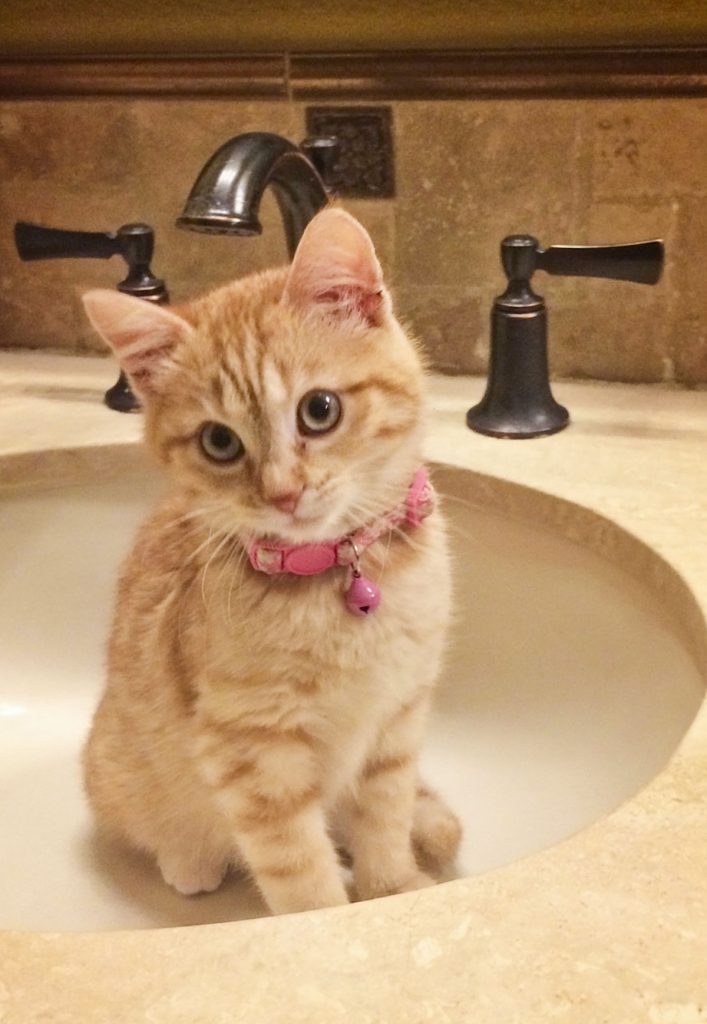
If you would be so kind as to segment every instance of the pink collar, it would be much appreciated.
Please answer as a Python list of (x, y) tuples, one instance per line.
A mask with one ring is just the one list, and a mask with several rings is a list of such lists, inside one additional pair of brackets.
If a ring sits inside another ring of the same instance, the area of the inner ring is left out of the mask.
[(434, 510), (435, 494), (425, 467), (420, 467), (415, 474), (404, 501), (371, 523), (337, 540), (292, 545), (274, 540), (255, 540), (249, 546), (248, 555), (253, 568), (269, 575), (287, 573), (302, 576), (316, 575), (336, 566), (351, 566), (357, 570), (360, 553), (396, 526), (416, 527)]

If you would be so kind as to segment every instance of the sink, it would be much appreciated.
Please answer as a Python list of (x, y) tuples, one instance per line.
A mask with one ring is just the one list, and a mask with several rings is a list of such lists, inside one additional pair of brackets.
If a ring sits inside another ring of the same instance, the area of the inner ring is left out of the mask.
[[(464, 820), (465, 838), (455, 873), (461, 876), (488, 871), (557, 843), (602, 818), (648, 783), (664, 766), (697, 713), (705, 687), (680, 630), (652, 591), (609, 561), (521, 513), (512, 517), (478, 503), (478, 475), (445, 467), (436, 474), (448, 503), (456, 571), (457, 611), (451, 646), (423, 756), (424, 777), (443, 793)], [(102, 686), (103, 656), (117, 567), (161, 485), (155, 477), (136, 471), (122, 479), (0, 495), (0, 799), (0, 928), (56, 930), (106, 930), (188, 925), (261, 916), (266, 911), (247, 879), (230, 877), (218, 893), (187, 899), (167, 889), (150, 860), (97, 838), (80, 788), (79, 752)]]

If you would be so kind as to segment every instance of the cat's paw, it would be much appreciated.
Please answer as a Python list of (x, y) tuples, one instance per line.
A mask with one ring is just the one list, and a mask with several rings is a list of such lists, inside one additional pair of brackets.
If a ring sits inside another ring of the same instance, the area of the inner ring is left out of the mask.
[(158, 865), (165, 882), (182, 895), (191, 896), (215, 891), (220, 886), (226, 873), (227, 865), (222, 863), (197, 862), (192, 859), (171, 855), (158, 858)]
[(416, 870), (399, 881), (393, 883), (381, 880), (371, 880), (364, 884), (359, 881), (356, 886), (356, 892), (359, 900), (365, 900), (419, 890), (426, 887), (434, 886), (436, 882), (434, 878), (422, 871)]
[(421, 867), (434, 873), (439, 872), (453, 862), (458, 852), (462, 836), (462, 827), (458, 818), (438, 795), (424, 787), (420, 787), (417, 793), (411, 838), (416, 858)]
[(341, 880), (330, 880), (328, 884), (325, 880), (314, 888), (302, 886), (284, 886), (273, 884), (272, 878), (265, 881), (262, 877), (259, 881), (259, 887), (266, 903), (271, 912), (276, 915), (328, 908), (343, 905), (350, 902), (349, 892)]
[(392, 891), (398, 893), (409, 892), (436, 885), (436, 882), (434, 878), (422, 871), (418, 870), (409, 878)]

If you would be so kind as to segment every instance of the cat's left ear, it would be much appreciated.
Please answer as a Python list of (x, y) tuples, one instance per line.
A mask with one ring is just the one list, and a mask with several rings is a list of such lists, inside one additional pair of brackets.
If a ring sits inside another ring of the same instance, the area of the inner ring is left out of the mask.
[(391, 301), (383, 282), (382, 270), (369, 235), (358, 221), (342, 209), (328, 208), (317, 214), (306, 228), (295, 254), (285, 288), (284, 300), (301, 309), (321, 307), (329, 315), (348, 319), (352, 317), (361, 318), (369, 327), (380, 326), (391, 313)]
[(138, 394), (144, 398), (158, 392), (160, 378), (169, 363), (171, 353), (177, 344), (192, 335), (194, 329), (183, 318), (167, 309), (146, 300), (103, 289), (95, 289), (83, 294), (84, 307), (92, 325), (111, 347)]

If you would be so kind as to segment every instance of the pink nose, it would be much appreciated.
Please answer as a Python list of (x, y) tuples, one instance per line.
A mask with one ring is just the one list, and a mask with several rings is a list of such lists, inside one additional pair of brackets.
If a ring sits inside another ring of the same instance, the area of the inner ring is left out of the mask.
[(286, 513), (290, 513), (294, 512), (296, 508), (301, 495), (301, 491), (296, 492), (289, 492), (275, 495), (270, 498), (270, 504), (274, 505), (277, 509)]

